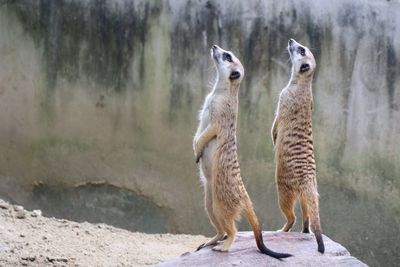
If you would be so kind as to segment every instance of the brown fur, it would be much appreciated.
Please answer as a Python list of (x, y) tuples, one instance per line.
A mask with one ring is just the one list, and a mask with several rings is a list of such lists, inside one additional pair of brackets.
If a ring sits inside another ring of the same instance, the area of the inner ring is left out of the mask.
[[(316, 167), (313, 148), (312, 121), (312, 105), (313, 101), (312, 92), (312, 81), (315, 68), (316, 67), (315, 60), (310, 50), (291, 39), (288, 48), (292, 62), (292, 75), (288, 85), (281, 92), (276, 115), (271, 132), (276, 151), (276, 176), (280, 207), (283, 213), (287, 217), (287, 222), (280, 231), (289, 232), (295, 221), (294, 206), (295, 202), (299, 197), (301, 205), (303, 218), (303, 233), (309, 233), (309, 218), (311, 218), (311, 228), (315, 235), (318, 243), (318, 250), (324, 254), (324, 247), (321, 232), (316, 175)], [(301, 56), (299, 46), (305, 50), (305, 54)]]
[[(197, 162), (200, 158), (200, 171), (205, 191), (205, 207), (211, 222), (217, 232), (216, 236), (206, 243), (200, 246), (199, 250), (206, 246), (215, 245), (227, 235), (226, 240), (212, 249), (220, 251), (228, 251), (234, 241), (237, 230), (235, 223), (243, 209), (253, 229), (258, 247), (262, 252), (277, 258), (291, 256), (287, 254), (281, 254), (268, 250), (263, 243), (261, 230), (251, 201), (248, 195), (241, 178), (237, 152), (236, 137), (236, 131), (238, 108), (238, 90), (244, 74), (243, 66), (237, 58), (230, 52), (213, 45), (212, 54), (218, 73), (217, 81), (211, 93), (207, 96), (203, 107), (200, 113), (200, 123), (194, 139), (194, 151)], [(222, 57), (224, 53), (229, 53), (232, 63)]]

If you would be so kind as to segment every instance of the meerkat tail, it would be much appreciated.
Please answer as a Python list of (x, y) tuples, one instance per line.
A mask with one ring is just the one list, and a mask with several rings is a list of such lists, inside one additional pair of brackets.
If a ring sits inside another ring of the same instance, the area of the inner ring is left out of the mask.
[(257, 245), (257, 246), (262, 253), (268, 255), (277, 259), (285, 258), (293, 256), (293, 255), (285, 253), (281, 253), (275, 252), (267, 248), (264, 243), (261, 229), (256, 215), (254, 211), (253, 206), (249, 197), (244, 208), (245, 213), (248, 220), (252, 228)]
[(323, 254), (325, 250), (323, 239), (321, 232), (320, 220), (319, 215), (319, 210), (318, 195), (315, 195), (310, 199), (308, 204), (311, 211), (310, 217), (311, 221), (311, 229), (313, 232), (315, 236), (318, 246), (318, 251)]

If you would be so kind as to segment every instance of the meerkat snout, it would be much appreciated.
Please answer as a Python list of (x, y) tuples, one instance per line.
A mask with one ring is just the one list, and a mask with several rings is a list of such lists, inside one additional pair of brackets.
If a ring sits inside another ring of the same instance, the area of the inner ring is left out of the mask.
[(306, 52), (305, 48), (300, 44), (293, 39), (289, 39), (288, 43), (288, 47), (289, 53), (291, 53), (296, 52), (302, 56), (305, 56)]

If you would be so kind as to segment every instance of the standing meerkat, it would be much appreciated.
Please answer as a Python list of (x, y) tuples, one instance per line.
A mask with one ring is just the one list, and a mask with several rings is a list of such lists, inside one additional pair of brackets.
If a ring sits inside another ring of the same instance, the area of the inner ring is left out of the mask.
[(211, 50), (211, 55), (217, 70), (217, 79), (213, 89), (206, 98), (199, 117), (199, 125), (194, 139), (193, 146), (196, 162), (200, 162), (200, 175), (205, 191), (205, 206), (210, 220), (217, 232), (216, 236), (206, 243), (199, 246), (198, 250), (206, 246), (216, 245), (219, 241), (223, 241), (227, 235), (226, 240), (212, 249), (219, 251), (229, 251), (237, 233), (235, 222), (243, 209), (253, 230), (258, 248), (263, 253), (276, 258), (283, 258), (291, 256), (291, 254), (277, 253), (268, 249), (263, 242), (262, 232), (251, 201), (248, 195), (241, 178), (237, 153), (236, 136), (236, 131), (238, 108), (238, 90), (244, 75), (244, 70), (242, 64), (232, 53), (214, 45)]
[(321, 232), (319, 213), (319, 206), (316, 176), (316, 166), (314, 158), (312, 128), (312, 106), (313, 102), (312, 91), (312, 82), (316, 64), (314, 57), (310, 50), (306, 47), (298, 43), (294, 40), (290, 39), (287, 47), (292, 64), (291, 78), (288, 84), (281, 92), (274, 122), (273, 123), (271, 133), (274, 146), (275, 144), (277, 190), (278, 189), (280, 207), (287, 219), (287, 222), (281, 230), (287, 232), (291, 229), (295, 221), (294, 204), (298, 197), (300, 200), (303, 219), (303, 233), (309, 233), (309, 217), (311, 220), (311, 228), (315, 235), (318, 245), (318, 251), (324, 253), (324, 245)]

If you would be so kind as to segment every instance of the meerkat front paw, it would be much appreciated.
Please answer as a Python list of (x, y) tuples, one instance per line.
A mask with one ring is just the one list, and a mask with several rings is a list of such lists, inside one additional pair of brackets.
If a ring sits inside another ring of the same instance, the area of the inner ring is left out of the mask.
[(193, 149), (195, 157), (195, 162), (198, 163), (199, 163), (200, 159), (202, 156), (202, 151), (199, 150), (201, 149), (199, 149), (197, 144), (198, 144), (197, 140), (195, 139), (193, 143)]
[(195, 155), (196, 160), (195, 161), (196, 163), (200, 163), (199, 162), (202, 156), (202, 152), (201, 152), (197, 155)]

